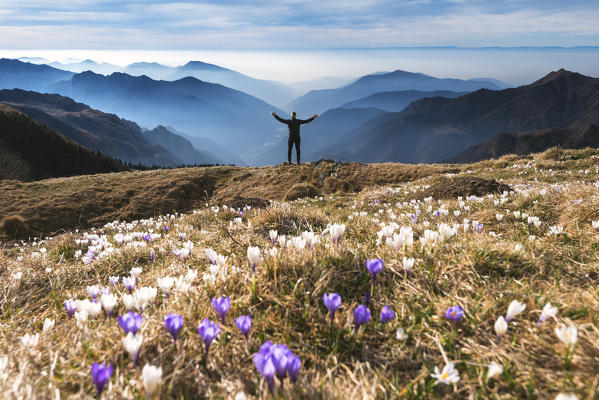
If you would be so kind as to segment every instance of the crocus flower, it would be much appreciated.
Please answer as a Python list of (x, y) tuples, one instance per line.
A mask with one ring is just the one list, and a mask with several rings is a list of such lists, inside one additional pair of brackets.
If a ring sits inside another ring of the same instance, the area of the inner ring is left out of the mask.
[(329, 226), (329, 233), (332, 239), (334, 244), (338, 245), (340, 242), (340, 240), (344, 233), (345, 229), (345, 224), (333, 224)]
[(96, 298), (100, 293), (100, 289), (97, 285), (93, 285), (91, 286), (87, 286), (87, 291), (88, 295), (93, 299), (91, 300), (95, 300)]
[(577, 328), (573, 323), (567, 327), (562, 325), (560, 328), (555, 328), (555, 332), (559, 339), (563, 343), (568, 347), (575, 344), (577, 341)]
[(299, 371), (301, 367), (301, 361), (300, 357), (294, 354), (290, 361), (288, 363), (287, 371), (289, 375), (290, 379), (292, 383), (296, 383), (299, 373)]
[(100, 396), (106, 384), (109, 380), (113, 372), (113, 365), (108, 365), (103, 363), (97, 364), (99, 363), (94, 362), (91, 368), (92, 381), (96, 387), (98, 398)]
[(516, 300), (513, 300), (508, 307), (507, 313), (505, 318), (506, 322), (510, 321), (525, 310), (526, 309), (526, 305)]
[(142, 314), (138, 314), (132, 311), (130, 311), (125, 314), (118, 317), (118, 322), (120, 326), (126, 334), (131, 333), (136, 334), (141, 327), (143, 320)]
[(230, 297), (223, 297), (219, 296), (218, 298), (213, 297), (211, 301), (214, 309), (221, 318), (221, 321), (224, 325), (225, 318), (230, 308), (231, 300), (230, 302)]
[(247, 256), (250, 263), (252, 267), (252, 273), (255, 273), (255, 270), (256, 266), (260, 259), (260, 249), (257, 247), (253, 247), (249, 246), (247, 252)]
[(364, 305), (359, 305), (354, 311), (354, 316), (355, 332), (356, 330), (356, 333), (360, 326), (364, 324), (369, 321), (370, 317), (370, 312), (368, 308)]
[(489, 380), (499, 375), (503, 372), (503, 366), (494, 361), (488, 366), (487, 379), (488, 380)]
[(157, 281), (158, 286), (164, 294), (168, 297), (169, 294), (176, 280), (172, 277), (168, 276), (167, 277), (159, 278)]
[(252, 324), (252, 320), (250, 315), (246, 315), (244, 316), (240, 316), (235, 319), (235, 323), (237, 327), (246, 338), (246, 341), (248, 338), (248, 334), (250, 330)]
[(437, 383), (449, 384), (453, 384), (457, 383), (460, 379), (458, 371), (455, 368), (453, 363), (449, 362), (443, 367), (442, 371), (439, 371), (438, 367), (434, 367), (434, 372), (431, 376), (437, 379)]
[(110, 276), (109, 279), (110, 284), (111, 284), (116, 287), (118, 284), (119, 280), (120, 280), (118, 276)]
[(117, 297), (113, 294), (103, 294), (100, 298), (100, 302), (102, 306), (108, 315), (109, 316), (111, 316), (113, 310), (117, 303)]
[(65, 300), (63, 304), (70, 318), (72, 318), (72, 317), (76, 310), (77, 311), (77, 302), (71, 299), (67, 299), (69, 300)]
[(147, 364), (143, 367), (141, 377), (145, 392), (148, 398), (152, 395), (158, 385), (160, 384), (162, 376), (162, 368)]
[(406, 334), (404, 329), (402, 327), (398, 327), (396, 333), (396, 339), (402, 341), (406, 340), (408, 339), (408, 335)]
[(506, 320), (503, 316), (499, 316), (494, 325), (494, 328), (496, 333), (498, 337), (500, 337), (507, 332), (508, 326), (508, 324)]
[(278, 233), (277, 230), (270, 230), (269, 232), (269, 236), (271, 241), (273, 245), (274, 246), (276, 242), (278, 237)]
[(406, 274), (406, 275), (410, 273), (412, 270), (414, 266), (415, 262), (414, 258), (409, 258), (403, 257), (403, 267)]
[(184, 321), (182, 315), (178, 315), (173, 313), (169, 313), (166, 317), (164, 321), (166, 327), (169, 332), (173, 338), (176, 343), (176, 339), (177, 340), (179, 333), (182, 328)]
[(208, 356), (209, 348), (212, 342), (218, 335), (220, 331), (220, 326), (209, 320), (210, 319), (205, 318), (198, 326), (198, 332), (201, 338), (204, 342), (206, 349), (206, 356)]
[(122, 278), (122, 282), (125, 288), (131, 293), (136, 284), (136, 280), (135, 277), (131, 277), (124, 277)]
[(135, 366), (137, 365), (137, 361), (142, 343), (143, 343), (143, 337), (141, 333), (135, 334), (130, 331), (124, 339), (123, 344), (125, 349), (129, 354)]
[(271, 351), (271, 348), (273, 345), (271, 341), (267, 341), (260, 347), (259, 351), (254, 354), (253, 358), (254, 364), (259, 373), (263, 376), (268, 385), (270, 393), (274, 396), (274, 378), (276, 371), (273, 359), (273, 355)]
[(326, 294), (323, 294), (323, 301), (330, 314), (331, 319), (331, 323), (333, 323), (334, 317), (335, 312), (337, 311), (341, 304), (341, 298), (339, 294), (338, 293), (334, 293), (328, 294), (324, 293)]
[(555, 400), (578, 400), (578, 398), (575, 394), (571, 393), (559, 393), (555, 398)]
[(452, 306), (447, 309), (445, 313), (444, 317), (452, 321), (457, 322), (461, 320), (463, 318), (464, 314), (463, 310), (461, 306), (457, 305), (458, 306)]
[(386, 323), (395, 318), (395, 314), (393, 310), (387, 305), (381, 309), (380, 316), (380, 320), (382, 323)]
[(44, 323), (42, 331), (45, 332), (51, 331), (55, 325), (55, 320), (46, 318), (44, 321)]
[(282, 344), (273, 344), (270, 349), (273, 355), (273, 361), (275, 368), (275, 372), (281, 383), (283, 386), (283, 381), (287, 374), (288, 365), (292, 358), (293, 354), (286, 345)]
[(150, 261), (152, 264), (155, 258), (155, 253), (154, 249), (151, 249), (150, 254)]
[(539, 318), (537, 323), (540, 324), (547, 320), (547, 319), (552, 318), (556, 315), (558, 310), (557, 307), (552, 306), (551, 303), (547, 303), (544, 307)]
[(165, 225), (164, 228), (165, 233), (169, 233), (168, 232), (170, 228), (170, 227)]
[(373, 281), (373, 283), (375, 279), (377, 275), (377, 274), (381, 272), (383, 268), (383, 263), (382, 259), (378, 258), (379, 259), (367, 259), (366, 262), (366, 267), (370, 273)]

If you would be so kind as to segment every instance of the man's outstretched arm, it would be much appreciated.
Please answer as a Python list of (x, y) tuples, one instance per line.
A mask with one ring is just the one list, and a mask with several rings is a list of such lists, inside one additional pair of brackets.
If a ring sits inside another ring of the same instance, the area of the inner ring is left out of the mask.
[(281, 118), (273, 112), (271, 112), (271, 115), (275, 117), (275, 119), (276, 119), (281, 122), (287, 124), (289, 123), (289, 120), (286, 120)]
[(316, 118), (318, 117), (318, 114), (314, 114), (313, 117), (310, 118), (305, 120), (298, 120), (300, 124), (305, 124), (311, 122)]

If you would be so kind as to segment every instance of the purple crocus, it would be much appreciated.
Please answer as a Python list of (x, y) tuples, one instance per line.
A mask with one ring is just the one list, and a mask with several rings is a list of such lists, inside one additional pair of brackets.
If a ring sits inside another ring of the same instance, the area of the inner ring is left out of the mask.
[(224, 297), (220, 296), (217, 298), (213, 297), (211, 301), (214, 309), (220, 317), (221, 321), (224, 325), (226, 315), (229, 311), (231, 302), (230, 301), (230, 297)]
[(170, 227), (165, 225), (164, 228), (165, 233), (169, 233), (168, 232), (170, 228)]
[(463, 309), (461, 306), (458, 305), (454, 306), (448, 307), (444, 315), (444, 317), (454, 322), (458, 322), (463, 318), (464, 314)]
[(97, 393), (97, 397), (100, 397), (103, 390), (106, 384), (109, 380), (113, 372), (113, 365), (108, 365), (103, 363), (99, 364), (94, 362), (91, 368), (92, 381), (96, 387)]
[(372, 278), (373, 283), (375, 279), (377, 275), (377, 274), (381, 272), (383, 268), (383, 263), (382, 259), (378, 258), (379, 259), (367, 259), (366, 262), (366, 267), (370, 273)]
[(240, 316), (235, 319), (235, 323), (237, 327), (245, 337), (247, 341), (248, 337), (248, 334), (251, 328), (252, 322), (251, 316), (250, 315), (246, 315), (244, 316)]
[(288, 365), (287, 371), (289, 375), (290, 379), (292, 383), (296, 383), (299, 373), (299, 371), (301, 367), (301, 360), (299, 356), (295, 355), (294, 354)]
[(201, 338), (204, 342), (206, 349), (206, 358), (207, 358), (210, 346), (212, 342), (218, 335), (220, 331), (220, 326), (209, 320), (210, 319), (205, 318), (198, 326), (198, 332)]
[(380, 320), (382, 323), (386, 323), (395, 318), (395, 312), (387, 305), (381, 309), (380, 316)]
[(359, 305), (354, 311), (354, 316), (355, 332), (356, 330), (356, 333), (360, 326), (364, 324), (369, 321), (370, 317), (370, 312), (366, 305)]
[(273, 359), (273, 355), (271, 351), (273, 344), (271, 341), (267, 341), (260, 347), (259, 351), (254, 354), (253, 358), (254, 364), (259, 373), (263, 376), (266, 381), (268, 385), (269, 390), (272, 396), (274, 396), (274, 378), (276, 371)]
[(155, 253), (154, 249), (151, 249), (150, 256), (150, 262), (153, 263), (155, 258)]
[(165, 325), (167, 329), (173, 338), (176, 343), (176, 339), (177, 340), (179, 333), (183, 326), (184, 320), (182, 315), (178, 315), (173, 313), (169, 313), (164, 320)]
[(125, 314), (118, 317), (118, 322), (120, 326), (126, 334), (131, 333), (136, 334), (139, 330), (143, 321), (143, 318), (141, 314), (138, 314), (132, 311), (130, 311)]
[(273, 344), (270, 349), (273, 355), (273, 361), (275, 368), (275, 373), (283, 387), (283, 381), (287, 374), (287, 369), (290, 362), (293, 356), (293, 354), (287, 346), (283, 344)]
[(136, 284), (136, 280), (135, 277), (130, 276), (128, 277), (124, 277), (122, 278), (122, 282), (125, 288), (131, 293), (134, 288)]
[(339, 308), (341, 304), (341, 298), (339, 294), (338, 293), (334, 293), (328, 294), (324, 293), (326, 294), (323, 294), (323, 301), (330, 314), (331, 321), (331, 325), (333, 323), (334, 319), (334, 315), (335, 313)]
[(147, 242), (145, 243), (150, 242), (151, 238), (151, 236), (148, 232), (147, 234), (143, 236), (143, 239)]
[(63, 304), (70, 318), (72, 318), (72, 317), (76, 310), (77, 312), (77, 304), (74, 300), (71, 299), (65, 300)]

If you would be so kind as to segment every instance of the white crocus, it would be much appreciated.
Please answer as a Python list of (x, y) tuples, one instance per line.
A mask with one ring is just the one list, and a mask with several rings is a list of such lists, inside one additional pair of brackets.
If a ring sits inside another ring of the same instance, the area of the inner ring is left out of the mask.
[(494, 325), (494, 328), (497, 336), (501, 336), (506, 333), (508, 328), (508, 324), (506, 320), (503, 316), (499, 316)]
[(172, 288), (176, 280), (172, 277), (168, 276), (166, 277), (160, 278), (157, 280), (157, 284), (163, 294), (168, 295)]
[(571, 393), (560, 393), (556, 396), (555, 400), (578, 400), (578, 398), (575, 394)]
[(510, 321), (520, 314), (526, 309), (526, 305), (516, 300), (513, 300), (508, 307), (507, 313), (505, 318), (506, 322)]
[(516, 244), (515, 245), (515, 251), (520, 252), (523, 248), (522, 244), (518, 243)]
[(117, 303), (117, 298), (114, 294), (108, 293), (110, 294), (105, 294), (101, 296), (100, 301), (102, 306), (106, 312), (110, 315), (112, 312)]
[(162, 374), (162, 368), (147, 364), (143, 367), (141, 376), (142, 382), (147, 396), (150, 397), (161, 382)]
[(404, 341), (408, 339), (408, 336), (404, 329), (402, 327), (398, 327), (396, 331), (396, 338), (397, 340)]
[(157, 294), (157, 289), (153, 287), (142, 287), (135, 291), (133, 295), (133, 299), (135, 304), (135, 308), (140, 312), (142, 312), (148, 304), (153, 303)]
[(217, 255), (216, 251), (211, 248), (209, 248), (205, 250), (205, 254), (211, 264), (216, 264), (216, 259)]
[(578, 332), (576, 327), (573, 323), (567, 327), (562, 325), (560, 328), (555, 328), (555, 332), (560, 341), (565, 345), (568, 346), (574, 345), (577, 341), (577, 336)]
[(409, 274), (413, 268), (415, 263), (415, 262), (414, 258), (411, 258), (403, 257), (403, 267), (406, 274)]
[(42, 331), (45, 332), (51, 331), (54, 328), (55, 324), (55, 320), (47, 318), (46, 318), (44, 322), (43, 329)]
[(121, 298), (124, 306), (127, 311), (132, 310), (134, 307), (135, 309), (135, 301), (132, 295), (128, 294), (124, 293)]
[(497, 213), (496, 216), (497, 221), (500, 222), (501, 222), (504, 216), (503, 214), (499, 213)]
[(142, 268), (140, 267), (135, 267), (130, 270), (130, 275), (135, 278), (138, 279), (142, 272)]
[(96, 285), (91, 285), (93, 286), (87, 286), (87, 292), (89, 296), (93, 299), (94, 299), (98, 296), (100, 292), (100, 288)]
[(553, 225), (555, 226), (551, 226), (548, 233), (549, 236), (554, 235), (559, 235), (563, 233), (563, 226)]
[(557, 314), (558, 308), (554, 306), (553, 307), (551, 303), (547, 303), (544, 307), (539, 317), (538, 322), (539, 323), (541, 323), (545, 321), (550, 318), (553, 318)]
[(297, 250), (301, 250), (305, 248), (306, 244), (306, 242), (303, 238), (298, 236), (299, 237), (292, 237), (291, 242), (292, 240), (293, 247), (297, 249)]
[(270, 230), (269, 232), (269, 236), (271, 241), (273, 244), (273, 246), (276, 242), (278, 237), (278, 233), (277, 230)]
[(134, 334), (131, 332), (129, 332), (123, 341), (123, 345), (125, 349), (130, 356), (132, 360), (136, 360), (140, 349), (143, 342), (143, 337), (141, 333)]
[(218, 253), (215, 260), (215, 264), (221, 267), (227, 262), (227, 257), (219, 254)]
[(346, 227), (345, 224), (333, 224), (329, 226), (329, 233), (334, 243), (338, 244), (345, 231)]
[(249, 261), (253, 268), (254, 267), (258, 264), (261, 254), (260, 249), (257, 247), (250, 246), (247, 250), (247, 256)]
[(31, 348), (35, 347), (38, 345), (39, 341), (39, 333), (33, 334), (34, 335), (27, 333), (25, 335), (20, 338), (21, 343), (24, 347)]
[(487, 379), (492, 379), (497, 376), (503, 373), (503, 366), (494, 361), (489, 364), (488, 368)]
[(439, 368), (437, 367), (434, 368), (434, 372), (431, 376), (437, 379), (437, 383), (449, 384), (453, 384), (457, 383), (460, 379), (459, 372), (454, 368), (454, 363), (450, 362), (443, 367), (442, 371), (439, 371)]
[(592, 221), (592, 227), (597, 230), (599, 230), (599, 220), (595, 220), (597, 221)]

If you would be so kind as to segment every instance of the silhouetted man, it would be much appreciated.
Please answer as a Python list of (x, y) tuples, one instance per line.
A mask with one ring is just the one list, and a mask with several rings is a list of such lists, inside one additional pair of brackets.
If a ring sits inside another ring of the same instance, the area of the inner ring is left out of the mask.
[(291, 112), (292, 119), (289, 120), (283, 119), (278, 116), (274, 112), (270, 113), (279, 121), (287, 125), (289, 130), (288, 149), (288, 163), (291, 164), (291, 154), (293, 145), (295, 144), (296, 150), (297, 160), (297, 164), (300, 164), (300, 125), (311, 122), (318, 117), (318, 114), (314, 114), (311, 118), (305, 120), (301, 120), (296, 118), (296, 111)]

